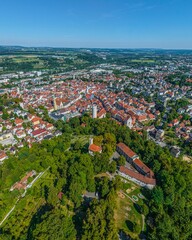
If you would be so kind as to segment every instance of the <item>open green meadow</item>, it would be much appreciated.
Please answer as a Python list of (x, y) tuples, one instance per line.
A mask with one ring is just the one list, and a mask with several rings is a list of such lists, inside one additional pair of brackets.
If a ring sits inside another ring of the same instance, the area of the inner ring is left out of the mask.
[(122, 230), (133, 238), (137, 237), (140, 232), (141, 232), (143, 228), (145, 231), (145, 226), (143, 222), (144, 215), (142, 215), (141, 210), (146, 203), (146, 199), (141, 192), (142, 192), (142, 188), (131, 182), (127, 180), (124, 180), (123, 187), (123, 191), (118, 192), (117, 203), (117, 208), (115, 211), (115, 219), (118, 229)]

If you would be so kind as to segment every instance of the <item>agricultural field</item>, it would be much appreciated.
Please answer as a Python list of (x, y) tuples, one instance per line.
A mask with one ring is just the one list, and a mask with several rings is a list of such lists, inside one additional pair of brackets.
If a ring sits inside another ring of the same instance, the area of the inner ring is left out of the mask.
[(132, 59), (131, 62), (138, 63), (153, 63), (156, 61), (152, 59)]

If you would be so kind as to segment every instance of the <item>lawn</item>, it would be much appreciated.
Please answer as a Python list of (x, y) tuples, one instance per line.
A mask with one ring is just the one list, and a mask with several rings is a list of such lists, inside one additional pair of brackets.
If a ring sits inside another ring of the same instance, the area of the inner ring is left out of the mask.
[[(131, 182), (127, 181), (127, 182), (123, 183), (123, 187), (122, 192), (126, 194), (126, 195), (119, 193), (117, 199), (117, 208), (115, 211), (115, 217), (117, 228), (122, 230), (133, 238), (137, 237), (138, 235), (142, 230), (142, 216), (139, 210), (140, 206), (144, 204), (143, 200), (141, 197), (144, 195), (138, 195), (141, 194), (141, 188), (135, 184)], [(130, 199), (134, 199), (134, 198), (138, 200), (139, 201), (135, 201), (135, 203)]]
[(80, 135), (78, 136), (73, 136), (72, 140), (71, 141), (72, 144), (76, 142), (77, 141), (78, 141), (83, 145), (87, 144), (89, 141), (90, 136), (81, 135), (83, 136)]

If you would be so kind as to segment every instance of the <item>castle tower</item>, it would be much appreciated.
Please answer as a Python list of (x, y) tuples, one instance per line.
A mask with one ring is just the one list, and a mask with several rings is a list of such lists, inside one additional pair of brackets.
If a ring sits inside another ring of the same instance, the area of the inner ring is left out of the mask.
[(97, 118), (97, 105), (93, 105), (92, 112), (92, 118)]

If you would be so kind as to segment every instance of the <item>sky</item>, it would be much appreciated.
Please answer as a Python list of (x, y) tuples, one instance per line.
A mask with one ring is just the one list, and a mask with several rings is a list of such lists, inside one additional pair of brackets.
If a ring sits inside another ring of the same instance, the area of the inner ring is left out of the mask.
[(55, 47), (71, 47), (94, 48), (154, 48), (177, 49), (192, 49), (192, 0), (0, 0), (0, 45), (38, 46)]

